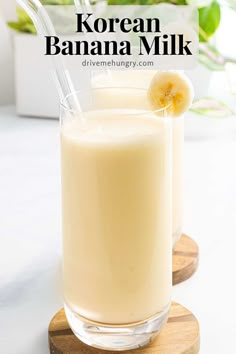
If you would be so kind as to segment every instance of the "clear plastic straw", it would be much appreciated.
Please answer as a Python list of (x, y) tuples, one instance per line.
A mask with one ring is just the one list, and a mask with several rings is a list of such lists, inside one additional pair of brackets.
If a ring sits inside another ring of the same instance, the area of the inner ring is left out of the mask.
[[(16, 0), (19, 5), (26, 11), (32, 20), (39, 34), (43, 36), (56, 36), (56, 32), (49, 16), (42, 4), (39, 0)], [(67, 96), (74, 93), (75, 91), (72, 81), (71, 77), (68, 71), (65, 67), (60, 56), (53, 56), (53, 66), (55, 70), (56, 85), (61, 101)], [(75, 110), (81, 112), (81, 108), (78, 100), (75, 94), (74, 97), (75, 107), (69, 107)]]

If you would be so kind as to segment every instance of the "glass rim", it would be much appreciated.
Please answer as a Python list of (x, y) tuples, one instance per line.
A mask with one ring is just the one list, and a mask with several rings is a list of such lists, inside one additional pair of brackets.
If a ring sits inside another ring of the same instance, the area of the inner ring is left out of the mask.
[[(78, 90), (76, 90), (68, 94), (63, 98), (60, 101), (60, 107), (64, 108), (66, 111), (74, 114), (82, 112), (78, 109), (71, 109), (67, 103), (69, 98), (74, 96), (78, 98), (79, 93), (80, 94), (97, 91), (110, 89), (113, 90), (122, 89), (143, 92), (147, 91), (147, 89), (142, 87), (114, 86), (106, 86), (102, 87), (95, 87)], [(146, 114), (151, 112), (152, 113), (156, 114), (161, 112), (165, 112), (171, 105), (171, 103), (163, 107), (155, 110), (150, 107), (150, 109), (137, 109), (137, 111), (140, 111), (140, 115)], [(119, 110), (133, 110), (133, 108), (128, 108), (130, 107), (124, 108), (119, 108)], [(104, 110), (104, 111), (113, 109), (115, 108), (105, 108), (103, 109), (98, 109), (100, 110)], [(169, 118), (170, 116), (168, 113), (165, 118)], [(129, 115), (137, 115), (137, 112), (134, 113)], [(183, 117), (183, 115), (179, 116), (181, 117), (176, 117), (177, 119)]]

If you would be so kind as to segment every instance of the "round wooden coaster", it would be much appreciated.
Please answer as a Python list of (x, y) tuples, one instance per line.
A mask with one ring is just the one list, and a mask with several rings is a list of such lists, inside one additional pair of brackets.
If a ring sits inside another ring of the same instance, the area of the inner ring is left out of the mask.
[[(199, 353), (200, 342), (199, 325), (197, 320), (192, 313), (181, 305), (173, 302), (171, 306), (170, 315), (167, 323), (159, 335), (148, 345), (137, 349), (133, 349), (131, 353), (136, 354), (195, 354)], [(61, 309), (53, 318), (49, 326), (49, 345), (51, 354), (107, 354), (107, 350), (96, 349), (85, 344), (75, 337), (68, 324), (65, 315), (64, 309)], [(131, 351), (123, 351), (124, 354), (127, 354)], [(113, 351), (109, 353), (118, 353)]]
[(173, 255), (172, 262), (173, 260), (172, 269), (172, 281), (173, 285), (177, 284), (186, 280), (192, 276), (195, 272), (198, 266), (199, 252), (198, 246), (195, 241), (186, 235), (182, 234), (181, 238), (176, 244), (173, 251)]

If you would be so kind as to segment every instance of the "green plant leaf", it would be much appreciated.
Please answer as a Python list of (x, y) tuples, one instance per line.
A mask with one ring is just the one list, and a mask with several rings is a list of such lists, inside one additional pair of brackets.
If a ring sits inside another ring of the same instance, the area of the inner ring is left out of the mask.
[(209, 98), (210, 97), (205, 97), (194, 102), (191, 108), (191, 111), (195, 113), (203, 115), (214, 118), (225, 118), (233, 115), (234, 114), (233, 110), (224, 103), (215, 99)]
[(24, 28), (24, 32), (27, 32), (33, 34), (37, 34), (37, 31), (33, 23), (28, 23), (26, 24), (25, 24)]
[(36, 34), (36, 30), (32, 21), (26, 12), (20, 8), (16, 7), (18, 8), (16, 9), (18, 21), (16, 22), (8, 22), (8, 26), (13, 29), (19, 32), (30, 33)]
[(28, 15), (24, 10), (18, 7), (16, 9), (17, 16), (19, 23), (26, 23), (32, 20), (30, 18)]
[(21, 32), (22, 30), (22, 24), (15, 22), (9, 22), (7, 23), (10, 28), (17, 31)]
[(37, 33), (35, 28), (33, 24), (31, 23), (23, 23), (25, 24), (14, 22), (8, 22), (8, 26), (12, 29), (19, 32), (35, 34)]
[[(13, 29), (19, 32), (29, 33), (34, 34), (38, 33), (37, 32), (33, 23), (31, 19), (26, 12), (22, 9), (18, 7), (16, 9), (18, 21), (16, 22), (8, 22), (8, 26)], [(41, 0), (41, 1), (44, 6), (49, 5), (70, 5), (74, 4), (74, 0)]]
[(220, 23), (221, 13), (220, 6), (216, 0), (214, 0), (211, 4), (211, 5), (207, 7), (203, 7), (198, 9), (199, 15), (199, 25), (200, 29), (199, 38), (201, 42), (207, 42), (217, 29)]
[(17, 10), (18, 22), (8, 22), (8, 26), (13, 29), (19, 32), (30, 33), (35, 34), (36, 32), (36, 30), (32, 21), (25, 11), (17, 8)]

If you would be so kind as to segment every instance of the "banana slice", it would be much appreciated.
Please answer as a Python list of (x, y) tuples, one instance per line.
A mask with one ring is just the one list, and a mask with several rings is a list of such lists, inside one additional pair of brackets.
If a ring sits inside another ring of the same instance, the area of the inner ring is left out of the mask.
[[(148, 98), (152, 108), (158, 115), (162, 116), (166, 111), (170, 116), (175, 117), (182, 115), (191, 105), (193, 100), (194, 92), (192, 84), (185, 74), (174, 71), (158, 71), (153, 78), (150, 85), (148, 92)], [(158, 110), (165, 108), (167, 107), (165, 111), (158, 112)]]

